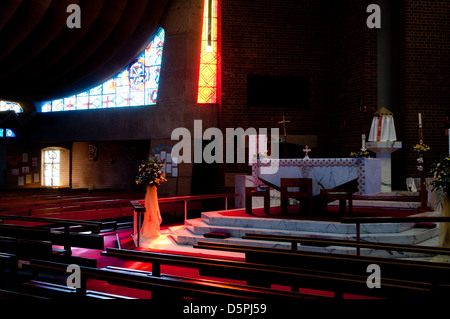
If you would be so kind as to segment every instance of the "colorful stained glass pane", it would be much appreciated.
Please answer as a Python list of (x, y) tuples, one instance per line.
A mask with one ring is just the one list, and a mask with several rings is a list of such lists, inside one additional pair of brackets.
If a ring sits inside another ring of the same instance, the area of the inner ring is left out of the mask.
[(52, 109), (53, 113), (55, 111), (63, 111), (64, 109), (64, 104), (62, 99), (60, 99), (58, 100), (52, 101)]
[(13, 130), (10, 129), (6, 129), (6, 133), (5, 136), (8, 137), (16, 137), (16, 135)]
[(73, 101), (68, 99), (48, 101), (41, 104), (41, 112), (47, 112), (69, 110), (104, 108), (146, 105), (153, 105), (157, 103), (156, 97), (159, 85), (159, 79), (165, 36), (165, 29), (159, 28), (152, 42), (146, 48), (139, 57), (121, 72), (109, 80), (85, 92), (80, 93), (75, 96)]
[(72, 97), (66, 98), (65, 97), (63, 101), (64, 105), (64, 111), (72, 110), (75, 109), (76, 100), (76, 96), (72, 96)]
[(44, 186), (60, 186), (60, 150), (45, 150), (43, 159), (44, 163)]
[(97, 95), (93, 96), (90, 96), (90, 109), (97, 109), (102, 107), (102, 95)]
[(140, 92), (136, 93), (132, 93), (131, 96), (131, 103), (129, 103), (133, 106), (137, 106), (145, 104), (144, 103), (144, 94)]
[(199, 73), (198, 91), (197, 102), (200, 103), (217, 103), (217, 76), (218, 78), (217, 69), (218, 60), (217, 51), (217, 44), (218, 16), (217, 14), (218, 0), (205, 0), (204, 5), (202, 36)]
[(52, 104), (51, 102), (47, 102), (43, 104), (42, 107), (42, 112), (51, 112), (52, 110)]
[(111, 94), (107, 95), (103, 95), (102, 106), (104, 108), (108, 108), (117, 106), (115, 104), (116, 95), (114, 94)]
[(83, 95), (77, 96), (76, 105), (75, 103), (75, 108), (78, 110), (88, 109), (89, 107), (89, 97), (86, 93), (86, 95)]
[(0, 111), (13, 111), (16, 113), (22, 113), (23, 111), (23, 110), (20, 104), (15, 102), (7, 101), (0, 101)]

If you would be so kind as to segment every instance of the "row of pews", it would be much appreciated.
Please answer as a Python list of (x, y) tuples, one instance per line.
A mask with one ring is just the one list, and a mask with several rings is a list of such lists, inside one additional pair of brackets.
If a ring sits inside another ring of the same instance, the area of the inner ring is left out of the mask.
[[(77, 190), (67, 189), (47, 190), (43, 189), (35, 190), (30, 189), (13, 192), (4, 191), (0, 193), (0, 214), (20, 216), (32, 216), (52, 218), (83, 220), (106, 220), (129, 219), (133, 214), (133, 207), (130, 202), (132, 200), (143, 200), (144, 193), (129, 193), (120, 191), (98, 190)], [(211, 195), (199, 196), (169, 197), (164, 194), (160, 194), (159, 200), (161, 213), (166, 215), (168, 220), (174, 219), (181, 219), (183, 210), (185, 217), (190, 213), (200, 212), (202, 208), (202, 200)], [(186, 201), (185, 197), (190, 197)], [(237, 196), (234, 193), (232, 197)]]
[[(249, 299), (282, 300), (282, 302), (315, 299), (319, 300), (342, 299), (348, 294), (374, 298), (396, 299), (405, 297), (434, 298), (444, 297), (450, 295), (450, 267), (449, 263), (338, 254), (311, 252), (300, 249), (299, 245), (314, 246), (348, 246), (357, 249), (363, 248), (404, 251), (449, 256), (450, 250), (445, 248), (387, 244), (256, 234), (248, 234), (242, 239), (254, 239), (278, 242), (287, 241), (292, 243), (292, 249), (269, 248), (222, 243), (200, 242), (193, 247), (200, 250), (216, 250), (244, 253), (245, 260), (234, 260), (109, 247), (104, 247), (103, 233), (115, 228), (110, 222), (86, 220), (58, 219), (49, 217), (0, 215), (0, 298), (12, 299), (19, 298), (35, 298), (130, 299), (129, 296), (98, 291), (90, 287), (91, 281), (104, 281), (111, 285), (136, 289), (148, 292), (148, 297), (155, 300), (183, 300), (187, 298), (214, 298), (221, 301), (225, 298), (236, 300)], [(105, 259), (99, 268), (96, 260), (72, 255), (72, 247), (100, 250)], [(113, 266), (112, 259), (143, 262), (151, 264), (151, 271), (146, 271)], [(193, 278), (166, 273), (163, 266), (173, 266), (198, 270), (200, 277)], [(78, 266), (79, 272), (75, 286), (68, 285), (69, 267), (74, 264)], [(369, 284), (371, 279), (379, 283), (379, 288)], [(372, 273), (373, 265), (378, 267), (379, 272)], [(21, 222), (27, 224), (21, 225), (8, 222)], [(374, 273), (380, 278), (373, 278)]]
[[(268, 248), (221, 243), (199, 242), (194, 248), (239, 252), (245, 253), (245, 260), (233, 260), (137, 250), (121, 249), (108, 247), (102, 252), (102, 256), (152, 264), (151, 272), (112, 266), (98, 267), (91, 265), (81, 265), (79, 287), (69, 287), (64, 282), (70, 262), (39, 257), (31, 258), (17, 267), (17, 254), (0, 252), (0, 267), (3, 271), (1, 278), (9, 277), (9, 284), (12, 279), (28, 289), (11, 290), (11, 294), (16, 297), (23, 293), (28, 298), (33, 291), (36, 297), (53, 297), (117, 299), (128, 299), (128, 297), (90, 290), (88, 280), (103, 280), (110, 284), (152, 292), (148, 296), (156, 300), (168, 298), (173, 301), (185, 298), (202, 298), (261, 299), (291, 301), (296, 300), (342, 298), (347, 294), (369, 297), (395, 299), (407, 297), (437, 299), (450, 295), (450, 264), (412, 260), (312, 252), (293, 249)], [(322, 239), (277, 237), (269, 235), (247, 234), (244, 238), (276, 241), (287, 240), (305, 245), (354, 246), (351, 242)], [(162, 267), (166, 265), (198, 269), (201, 278), (191, 278), (171, 275), (162, 271)], [(376, 243), (358, 243), (362, 247), (391, 250), (414, 250), (413, 246)], [(417, 247), (419, 253), (426, 251), (430, 254), (450, 255), (450, 249), (428, 247)], [(379, 287), (374, 287), (367, 284), (372, 276), (370, 264), (379, 267)], [(43, 273), (49, 278), (63, 278), (60, 283), (40, 279)], [(331, 293), (306, 293), (304, 289), (312, 289)], [(291, 291), (277, 289), (275, 285), (289, 286)], [(229, 283), (229, 279), (244, 281), (246, 284)], [(4, 295), (7, 290), (2, 284), (0, 290)], [(28, 275), (18, 274), (28, 271)]]
[[(158, 300), (170, 297), (170, 300), (181, 300), (186, 297), (191, 298), (202, 298), (253, 299), (257, 298), (288, 301), (309, 298), (327, 298), (323, 296), (271, 289), (267, 287), (239, 284), (227, 282), (177, 276), (162, 273), (155, 263), (151, 273), (109, 266), (98, 268), (95, 260), (72, 256), (69, 250), (73, 247), (81, 247), (104, 250), (103, 242), (99, 240), (103, 226), (99, 223), (70, 220), (61, 220), (19, 216), (17, 217), (2, 215), (0, 219), (5, 221), (14, 219), (47, 222), (47, 228), (40, 226), (31, 226), (5, 225), (10, 231), (5, 234), (1, 228), (0, 233), (11, 237), (1, 237), (1, 240), (10, 241), (8, 245), (0, 246), (0, 298), (10, 299), (23, 298), (51, 299), (58, 298), (107, 299), (130, 299), (130, 297), (89, 289), (89, 282), (93, 280), (104, 281), (111, 285), (148, 291), (150, 299)], [(189, 257), (167, 254), (160, 254), (160, 260), (167, 260), (167, 263), (177, 263), (184, 267), (192, 267), (198, 265), (201, 258), (181, 259), (175, 262), (176, 258), (187, 258)], [(69, 270), (73, 265), (77, 266), (79, 273), (74, 285), (69, 285), (67, 280), (71, 274)], [(242, 265), (233, 265), (231, 261), (223, 260), (224, 266), (239, 270)], [(117, 258), (112, 247), (102, 252), (105, 256)], [(214, 259), (204, 259), (202, 263), (218, 264)], [(54, 249), (59, 245), (64, 245), (64, 249)], [(76, 231), (83, 226), (83, 232)], [(118, 252), (128, 252), (119, 248)], [(132, 258), (142, 258), (133, 254)], [(128, 251), (136, 253), (140, 251)]]

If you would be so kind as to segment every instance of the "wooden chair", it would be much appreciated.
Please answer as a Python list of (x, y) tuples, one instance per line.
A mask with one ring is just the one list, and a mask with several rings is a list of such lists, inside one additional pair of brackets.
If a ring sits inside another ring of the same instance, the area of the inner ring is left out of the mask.
[[(328, 203), (339, 199), (339, 213), (340, 217), (344, 217), (347, 214), (351, 214), (352, 210), (352, 193), (350, 190), (342, 189), (321, 189), (320, 194), (320, 200), (322, 213), (328, 213)], [(347, 206), (346, 201), (348, 201), (348, 212), (347, 210)]]
[[(312, 184), (312, 179), (308, 178), (281, 178), (280, 185), (281, 214), (287, 214), (288, 200), (290, 198), (296, 199), (300, 201), (300, 213), (305, 212), (312, 216), (313, 205)], [(288, 188), (293, 188), (291, 187), (299, 188), (299, 191), (288, 191)]]
[(267, 215), (271, 214), (270, 213), (270, 188), (268, 187), (263, 191), (258, 191), (256, 188), (252, 187), (246, 187), (245, 191), (246, 191), (245, 203), (246, 207), (246, 214), (252, 214), (252, 197), (264, 197), (264, 213)]

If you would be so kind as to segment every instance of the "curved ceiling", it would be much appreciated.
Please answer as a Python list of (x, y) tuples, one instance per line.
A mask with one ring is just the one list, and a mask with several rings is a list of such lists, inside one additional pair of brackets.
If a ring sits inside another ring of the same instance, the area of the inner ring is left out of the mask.
[[(145, 48), (157, 30), (159, 22), (169, 0), (1, 0), (0, 5), (0, 99), (18, 101), (28, 100), (37, 101), (48, 100), (70, 95), (83, 91), (101, 83), (120, 71)], [(73, 11), (66, 9), (71, 4), (79, 4), (81, 28), (69, 28), (66, 23)]]

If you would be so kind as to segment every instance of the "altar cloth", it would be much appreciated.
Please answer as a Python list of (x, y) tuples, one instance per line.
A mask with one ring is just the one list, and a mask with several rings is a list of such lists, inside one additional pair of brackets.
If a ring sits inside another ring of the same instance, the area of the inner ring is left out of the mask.
[(258, 185), (258, 178), (262, 179), (274, 185), (280, 186), (280, 178), (311, 178), (313, 181), (313, 195), (320, 195), (320, 189), (329, 189), (337, 187), (356, 179), (358, 183), (358, 195), (366, 195), (379, 193), (381, 188), (381, 160), (374, 158), (336, 158), (306, 159), (270, 159), (266, 158), (252, 164), (252, 180), (255, 187)]

